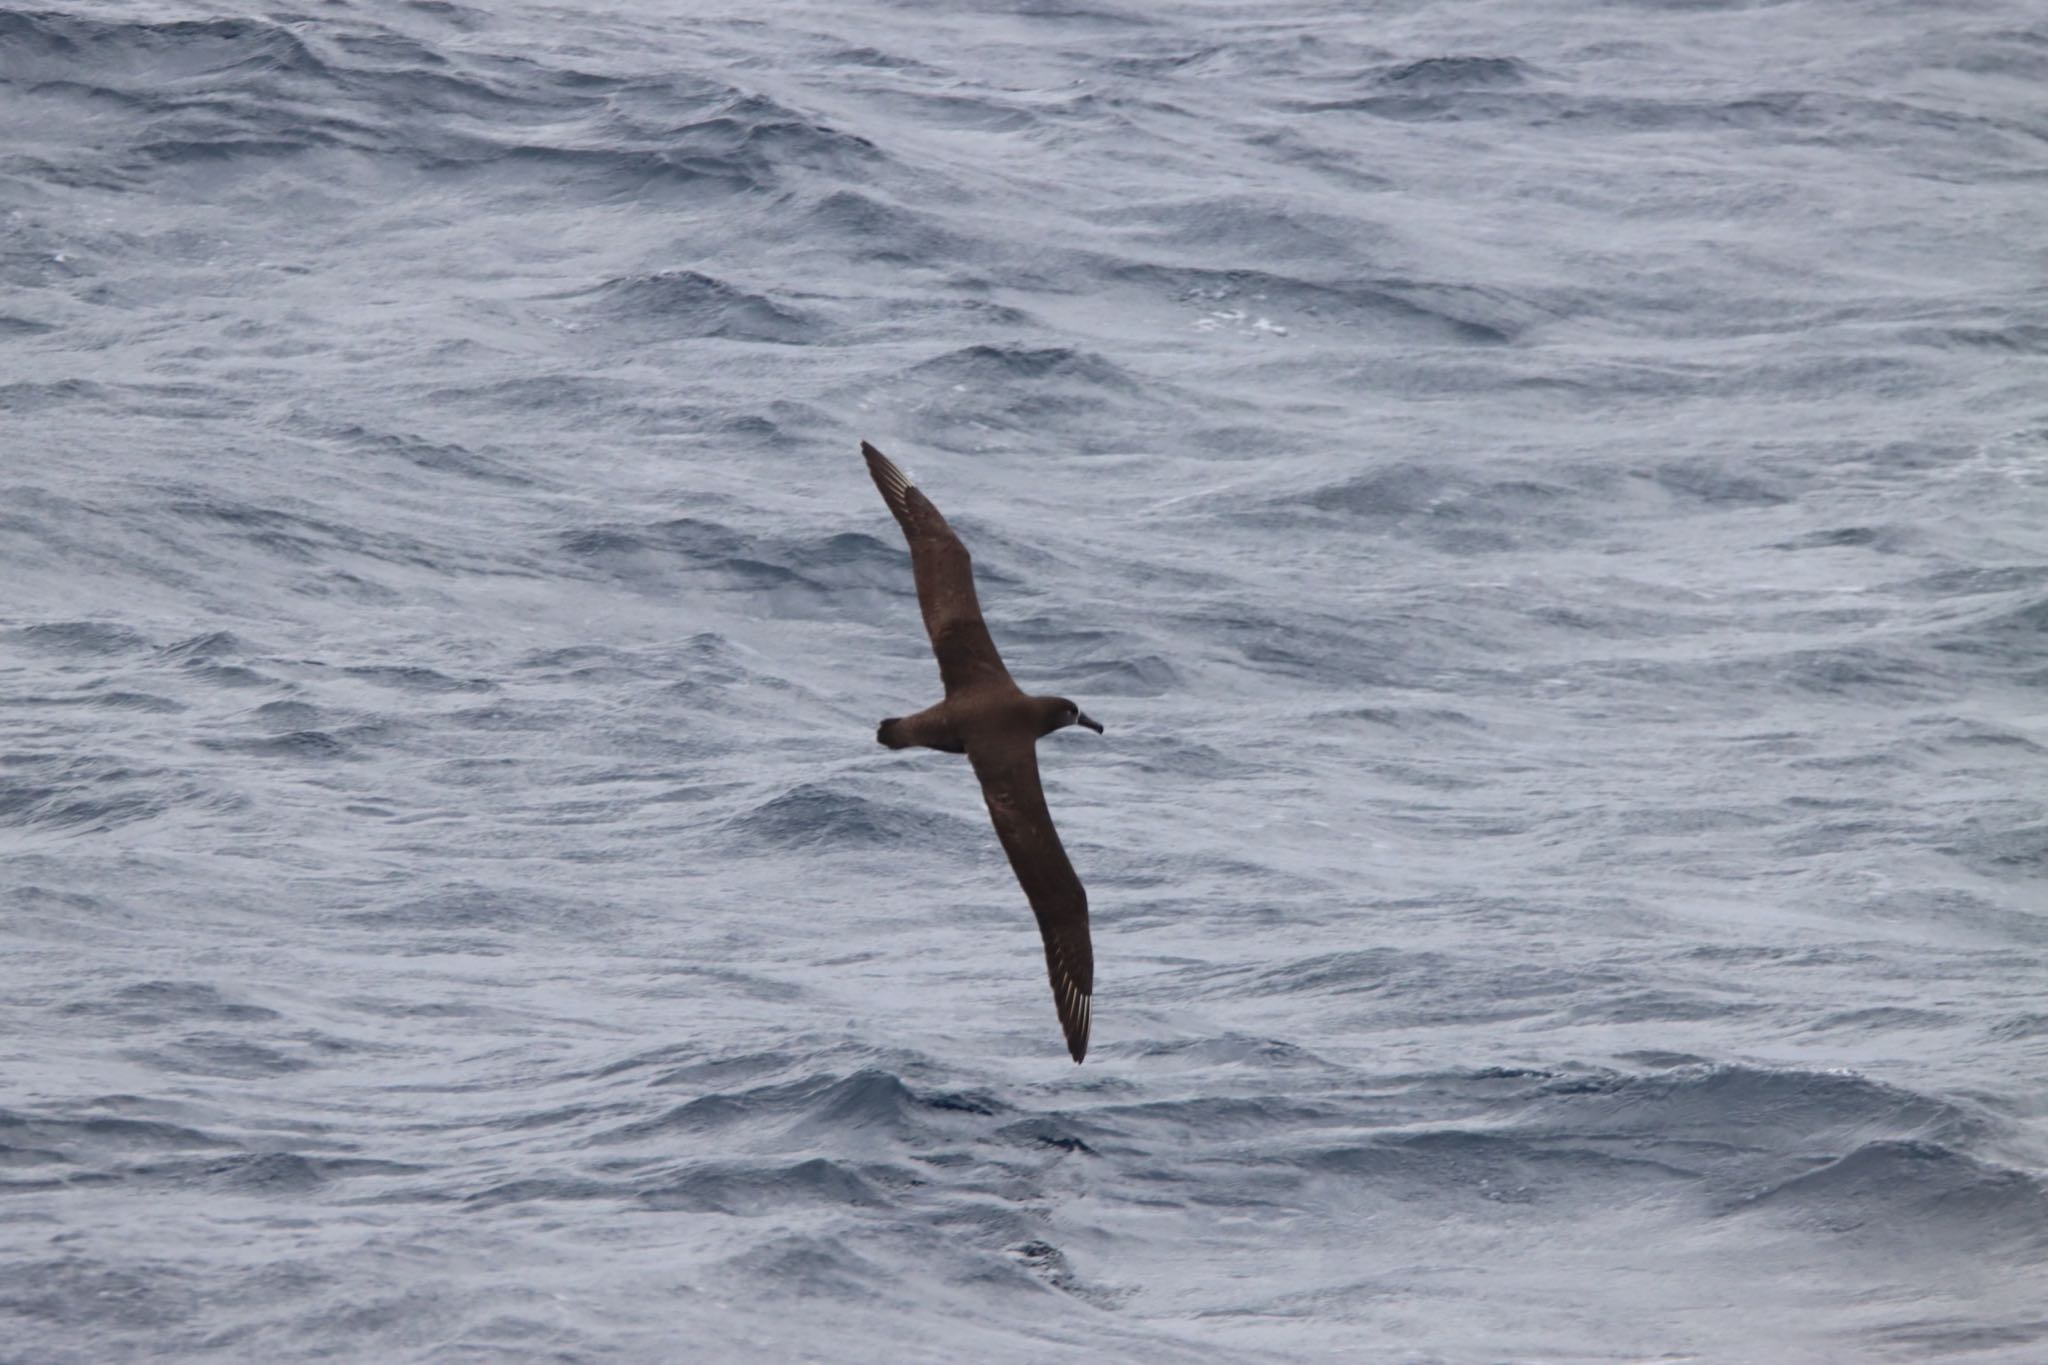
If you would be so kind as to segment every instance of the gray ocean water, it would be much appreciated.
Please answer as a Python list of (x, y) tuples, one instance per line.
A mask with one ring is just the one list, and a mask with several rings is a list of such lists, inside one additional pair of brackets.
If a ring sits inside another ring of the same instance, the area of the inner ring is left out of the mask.
[[(2048, 22), (2033, 0), (1843, 4), (1014, 0), (940, 4), (44, 3), (0, 12), (0, 1360), (233, 1361), (2042, 1362), (2048, 1355)], [(873, 724), (937, 698), (902, 541), (857, 457), (866, 437), (907, 466), (971, 544), (993, 632), (1021, 683), (1071, 696), (1108, 727), (1041, 745), (1050, 804), (1092, 899), (1098, 982), (1090, 1059), (1066, 1059), (1031, 918), (960, 758), (880, 750)]]

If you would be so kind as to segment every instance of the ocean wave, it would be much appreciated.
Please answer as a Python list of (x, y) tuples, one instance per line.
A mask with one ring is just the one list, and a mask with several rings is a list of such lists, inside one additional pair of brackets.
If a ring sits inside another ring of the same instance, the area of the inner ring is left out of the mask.
[(932, 838), (935, 828), (962, 829), (966, 823), (821, 783), (806, 782), (781, 792), (727, 819), (723, 826), (735, 836), (760, 845), (789, 849), (876, 848), (911, 845)]
[(820, 339), (821, 321), (760, 293), (747, 291), (696, 271), (675, 270), (615, 279), (566, 297), (581, 301), (579, 311), (589, 324), (642, 341), (674, 337), (712, 337), (783, 344), (814, 344)]
[(2005, 1265), (2048, 1266), (2048, 1191), (2039, 1175), (1984, 1162), (1938, 1142), (1893, 1139), (1868, 1142), (1738, 1201), (1722, 1217), (1786, 1216), (1836, 1235), (1862, 1236), (1880, 1242), (1894, 1253), (1916, 1257), (1963, 1254), (1992, 1258)]

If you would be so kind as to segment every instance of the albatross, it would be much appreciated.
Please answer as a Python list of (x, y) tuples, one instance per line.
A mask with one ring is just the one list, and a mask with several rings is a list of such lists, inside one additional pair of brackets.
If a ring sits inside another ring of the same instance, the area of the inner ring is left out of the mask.
[(1087, 1050), (1091, 1015), (1093, 968), (1086, 893), (1060, 841), (1045, 800), (1036, 759), (1036, 741), (1060, 729), (1077, 724), (1101, 734), (1104, 728), (1064, 697), (1026, 695), (1012, 679), (991, 638), (976, 595), (969, 552), (933, 503), (880, 451), (863, 440), (861, 447), (871, 476), (908, 541), (921, 613), (938, 664), (945, 695), (940, 701), (912, 715), (882, 720), (877, 741), (892, 749), (922, 747), (966, 755), (980, 783), (994, 827), (1038, 921), (1058, 1017), (1074, 1062), (1081, 1063)]

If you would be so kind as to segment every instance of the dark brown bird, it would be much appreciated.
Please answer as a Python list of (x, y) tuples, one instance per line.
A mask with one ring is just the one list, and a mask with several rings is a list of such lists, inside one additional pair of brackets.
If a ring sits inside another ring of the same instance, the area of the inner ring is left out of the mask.
[(1027, 696), (1014, 682), (996, 650), (979, 607), (968, 550), (931, 501), (882, 453), (864, 441), (862, 448), (871, 476), (905, 534), (911, 553), (918, 598), (946, 693), (941, 701), (913, 715), (881, 721), (877, 740), (892, 749), (918, 746), (966, 754), (980, 782), (995, 829), (1041, 929), (1057, 1013), (1075, 1063), (1084, 1059), (1089, 1037), (1093, 975), (1086, 895), (1054, 828), (1040, 783), (1035, 750), (1037, 739), (1072, 724), (1102, 732), (1104, 728), (1063, 697)]

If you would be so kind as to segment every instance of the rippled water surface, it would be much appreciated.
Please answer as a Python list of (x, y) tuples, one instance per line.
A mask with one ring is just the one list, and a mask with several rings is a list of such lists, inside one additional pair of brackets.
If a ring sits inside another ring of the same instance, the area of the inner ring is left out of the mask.
[[(702, 6), (110, 1), (0, 11), (0, 1359), (450, 1361), (1996, 1361), (2048, 1359), (2048, 284), (2048, 23), (2033, 3), (1038, 3)], [(937, 697), (903, 546), (856, 453), (866, 437), (908, 466), (972, 545), (994, 634), (1025, 686), (1070, 694), (1108, 727), (1040, 745), (1050, 802), (1091, 896), (1098, 970), (1092, 1055), (1066, 1060), (1031, 919), (958, 757), (882, 751), (872, 727)]]

